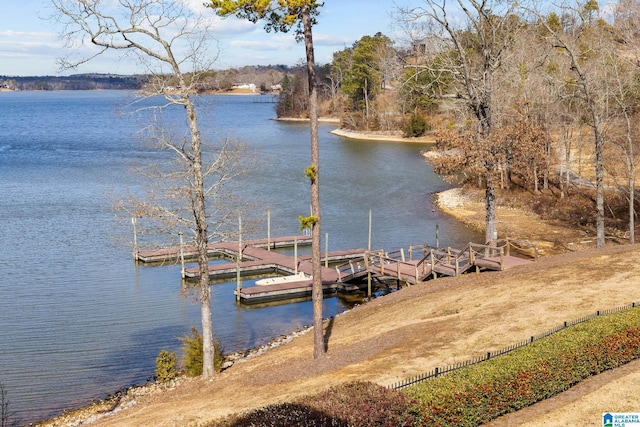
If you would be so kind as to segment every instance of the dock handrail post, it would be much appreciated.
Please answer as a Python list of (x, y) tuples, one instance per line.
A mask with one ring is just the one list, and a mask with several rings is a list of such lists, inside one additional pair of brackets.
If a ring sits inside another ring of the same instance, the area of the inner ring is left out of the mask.
[(430, 250), (431, 266), (431, 272), (433, 276), (434, 280), (437, 277), (435, 269), (435, 263), (434, 250), (432, 249)]
[(239, 214), (238, 219), (239, 228), (238, 249), (238, 253), (236, 261), (236, 277), (237, 281), (236, 288), (236, 301), (239, 302), (241, 298), (241, 292), (242, 286), (240, 270), (240, 265), (242, 258), (242, 224), (241, 217)]
[(365, 268), (367, 271), (367, 295), (369, 299), (371, 296), (371, 271), (370, 269), (371, 265), (369, 256), (370, 257), (371, 256), (369, 251), (368, 250), (365, 254), (364, 260)]
[(184, 250), (183, 251), (184, 246), (183, 241), (183, 235), (182, 230), (178, 232), (180, 244), (180, 249), (179, 254), (180, 252), (181, 270), (181, 279), (185, 279), (186, 274), (185, 273)]
[(270, 208), (267, 208), (267, 250), (270, 251), (271, 249), (270, 237), (271, 233), (271, 223)]
[(328, 238), (328, 233), (325, 233), (325, 268), (328, 268), (329, 258), (328, 244), (329, 236)]
[(471, 265), (474, 265), (475, 263), (475, 256), (474, 251), (472, 245), (472, 244), (470, 241), (468, 248), (469, 246), (469, 261)]
[(504, 269), (504, 248), (500, 248), (500, 271), (503, 271)]
[(132, 217), (131, 219), (133, 227), (133, 237), (134, 241), (133, 248), (133, 253), (134, 261), (138, 261), (139, 257), (139, 251), (137, 237), (137, 229), (136, 224), (137, 226), (137, 221), (135, 217)]
[(298, 249), (297, 236), (294, 236), (294, 274), (297, 275), (298, 273)]
[(404, 248), (400, 248), (401, 260), (403, 262), (407, 261), (405, 259), (405, 255)]
[(509, 238), (507, 238), (506, 241), (506, 249), (507, 247), (506, 254), (508, 256), (510, 256), (510, 249), (511, 243)]
[(367, 250), (371, 250), (372, 229), (372, 211), (370, 207), (369, 214), (369, 220), (368, 239), (368, 245)]

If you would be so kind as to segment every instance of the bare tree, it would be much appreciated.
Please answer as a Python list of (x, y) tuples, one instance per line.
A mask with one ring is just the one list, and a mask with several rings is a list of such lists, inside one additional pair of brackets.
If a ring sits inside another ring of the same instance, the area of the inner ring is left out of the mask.
[[(213, 160), (212, 166), (204, 167), (202, 140), (198, 124), (196, 106), (192, 97), (200, 75), (209, 68), (211, 57), (207, 48), (209, 40), (209, 23), (179, 1), (160, 0), (52, 0), (58, 21), (64, 24), (62, 36), (70, 47), (82, 47), (83, 42), (88, 41), (99, 49), (81, 57), (70, 56), (60, 62), (66, 68), (74, 68), (109, 51), (135, 55), (152, 77), (148, 90), (163, 95), (167, 103), (184, 108), (188, 130), (187, 137), (176, 140), (169, 138), (160, 138), (166, 146), (175, 153), (188, 173), (181, 177), (188, 182), (188, 201), (191, 214), (198, 257), (198, 263), (203, 343), (203, 379), (211, 378), (214, 374), (214, 346), (210, 296), (207, 247), (209, 234), (205, 199), (210, 190), (205, 184), (205, 176), (221, 157)], [(170, 86), (170, 80), (175, 80), (178, 84)]]
[(584, 113), (585, 121), (593, 133), (594, 145), (594, 159), (596, 194), (596, 247), (601, 248), (605, 246), (604, 177), (604, 147), (606, 139), (606, 123), (609, 112), (611, 89), (608, 85), (611, 75), (611, 68), (606, 53), (615, 48), (611, 43), (611, 36), (606, 29), (604, 21), (593, 18), (598, 9), (597, 2), (591, 0), (583, 4), (577, 2), (575, 7), (563, 6), (558, 13), (553, 12), (544, 17), (539, 11), (534, 11), (538, 18), (538, 22), (544, 30), (541, 34), (549, 43), (551, 60), (563, 69), (561, 76), (564, 83), (559, 82), (570, 94), (573, 103), (578, 105)]
[(451, 17), (451, 9), (445, 0), (423, 0), (424, 6), (398, 9), (399, 18), (418, 44), (423, 47), (425, 56), (440, 59), (432, 63), (440, 69), (430, 70), (433, 75), (447, 76), (451, 81), (447, 82), (449, 90), (463, 102), (475, 123), (473, 131), (473, 143), (477, 145), (482, 156), (476, 156), (475, 168), (479, 168), (484, 182), (486, 219), (485, 241), (491, 241), (497, 237), (496, 213), (496, 178), (499, 168), (499, 160), (492, 154), (496, 148), (495, 143), (491, 141), (496, 122), (496, 89), (499, 84), (499, 72), (502, 67), (517, 28), (518, 20), (513, 14), (517, 1), (479, 0), (459, 0), (455, 2), (456, 15)]
[(608, 53), (612, 57), (615, 77), (613, 85), (613, 96), (621, 125), (614, 128), (622, 130), (614, 141), (623, 153), (625, 158), (627, 182), (627, 194), (629, 221), (629, 243), (635, 243), (635, 200), (636, 186), (635, 179), (639, 137), (638, 119), (640, 115), (640, 99), (637, 80), (640, 64), (640, 34), (638, 30), (640, 23), (640, 2), (636, 0), (622, 0), (615, 5), (614, 24), (622, 42), (617, 48)]

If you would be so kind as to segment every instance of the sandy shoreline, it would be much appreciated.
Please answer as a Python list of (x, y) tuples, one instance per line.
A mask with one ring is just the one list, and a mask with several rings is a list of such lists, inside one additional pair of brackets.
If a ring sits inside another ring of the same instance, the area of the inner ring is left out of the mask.
[(425, 136), (413, 138), (407, 138), (403, 137), (401, 132), (388, 133), (382, 132), (358, 132), (340, 128), (332, 131), (331, 133), (338, 136), (350, 139), (363, 140), (384, 141), (403, 142), (423, 144), (435, 144), (435, 139), (431, 136)]

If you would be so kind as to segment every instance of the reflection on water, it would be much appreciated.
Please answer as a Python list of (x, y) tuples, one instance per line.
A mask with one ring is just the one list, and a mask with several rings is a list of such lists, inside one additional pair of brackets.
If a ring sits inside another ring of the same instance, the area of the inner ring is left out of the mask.
[[(178, 339), (200, 324), (200, 308), (195, 297), (182, 294), (179, 263), (139, 267), (132, 262), (131, 222), (115, 218), (111, 208), (118, 197), (143, 190), (143, 182), (130, 170), (159, 156), (135, 137), (140, 122), (116, 112), (132, 93), (107, 92), (25, 92), (0, 94), (0, 182), (3, 188), (0, 215), (0, 381), (4, 384), (17, 415), (24, 423), (45, 417), (135, 383), (143, 383), (153, 375), (155, 359), (161, 349), (176, 350), (181, 346)], [(473, 233), (432, 209), (432, 193), (448, 188), (419, 157), (422, 147), (406, 144), (343, 140), (330, 134), (331, 125), (320, 126), (322, 235), (328, 234), (329, 251), (368, 246), (369, 209), (373, 212), (372, 247), (390, 250), (408, 245), (434, 242), (436, 225), (440, 224), (440, 242), (452, 247), (476, 239)], [(258, 216), (270, 209), (272, 237), (299, 234), (298, 217), (309, 211), (308, 184), (303, 172), (310, 161), (308, 126), (270, 120), (274, 114), (272, 105), (252, 103), (250, 98), (207, 96), (200, 103), (208, 106), (202, 120), (205, 139), (231, 135), (245, 141), (259, 155), (261, 167), (238, 182), (244, 196), (255, 203)], [(213, 330), (226, 351), (232, 352), (256, 347), (312, 323), (312, 303), (306, 300), (285, 304), (237, 305), (234, 294), (234, 280), (212, 285)], [(324, 317), (332, 317), (357, 303), (349, 299), (332, 297), (324, 300)], [(252, 238), (266, 237), (267, 226), (264, 220)]]

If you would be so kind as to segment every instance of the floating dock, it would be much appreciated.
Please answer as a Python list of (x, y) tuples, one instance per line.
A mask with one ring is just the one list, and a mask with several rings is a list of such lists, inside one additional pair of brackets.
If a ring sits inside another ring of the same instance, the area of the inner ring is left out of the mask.
[[(137, 252), (134, 257), (136, 261), (143, 263), (152, 263), (179, 262), (182, 256), (185, 261), (191, 261), (197, 259), (197, 254), (196, 247), (192, 245), (184, 245), (182, 248), (178, 247), (164, 248), (153, 250), (146, 250)], [(311, 237), (306, 235), (294, 236), (265, 239), (249, 240), (242, 243), (246, 246), (271, 249), (290, 248), (296, 245), (301, 246), (307, 246), (311, 244)], [(235, 253), (237, 253), (238, 242), (232, 243), (219, 242), (208, 245), (208, 255), (215, 256), (226, 255), (230, 245), (235, 245)]]
[[(529, 263), (537, 258), (537, 248), (526, 242), (509, 239), (503, 239), (484, 245), (469, 243), (463, 250), (434, 248), (427, 245), (411, 246), (407, 258), (402, 250), (391, 252), (357, 249), (329, 252), (321, 255), (321, 276), (324, 295), (339, 292), (351, 292), (361, 289), (365, 278), (370, 276), (378, 281), (393, 280), (398, 284), (402, 283), (412, 285), (442, 276), (456, 276), (471, 270), (478, 272), (489, 270), (500, 271)], [(244, 242), (222, 242), (209, 245), (209, 254), (235, 259), (240, 261), (210, 264), (208, 269), (209, 279), (218, 281), (237, 277), (238, 273), (245, 276), (270, 275), (290, 275), (300, 273), (313, 276), (311, 255), (291, 256), (270, 249), (307, 245), (311, 243), (311, 236), (292, 236), (273, 239), (252, 240)], [(275, 300), (283, 300), (312, 295), (313, 279), (291, 282), (241, 288), (236, 290), (236, 296), (242, 301), (251, 303)], [(155, 263), (181, 259), (195, 259), (195, 248), (183, 247), (140, 252), (138, 258), (140, 262)], [(184, 278), (193, 280), (199, 277), (198, 267), (183, 269)], [(511, 254), (516, 252), (525, 254), (525, 258)], [(329, 262), (335, 266), (329, 268)]]

